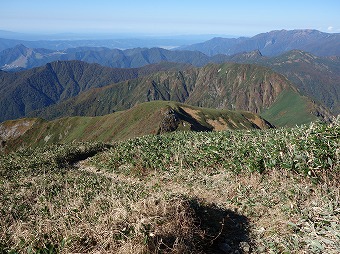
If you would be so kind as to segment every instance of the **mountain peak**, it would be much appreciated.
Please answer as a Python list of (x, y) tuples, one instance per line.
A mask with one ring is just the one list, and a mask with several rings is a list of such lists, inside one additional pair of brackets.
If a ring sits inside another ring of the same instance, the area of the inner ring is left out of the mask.
[(252, 58), (255, 57), (261, 57), (263, 56), (260, 50), (258, 49), (256, 50), (254, 50), (246, 53), (247, 56)]
[(27, 49), (29, 48), (27, 47), (23, 44), (18, 44), (14, 47), (16, 48)]
[(29, 48), (22, 44), (19, 44), (15, 46), (14, 49), (14, 50), (18, 50), (23, 53), (28, 51), (29, 49)]

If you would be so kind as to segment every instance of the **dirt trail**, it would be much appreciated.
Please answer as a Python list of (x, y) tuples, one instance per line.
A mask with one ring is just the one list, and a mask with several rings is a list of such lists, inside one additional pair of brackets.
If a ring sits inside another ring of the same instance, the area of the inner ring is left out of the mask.
[(170, 192), (174, 194), (193, 195), (194, 189), (189, 189), (188, 187), (170, 180), (170, 177), (162, 176), (158, 174), (154, 177), (150, 177), (146, 176), (142, 177), (133, 176), (129, 176), (119, 173), (111, 172), (101, 169), (94, 167), (96, 166), (89, 165), (88, 159), (87, 159), (76, 162), (74, 165), (75, 168), (81, 171), (84, 171), (100, 175), (114, 180), (118, 182), (122, 182), (126, 183), (130, 185), (137, 184), (142, 184), (149, 189), (151, 189), (156, 186), (164, 191)]

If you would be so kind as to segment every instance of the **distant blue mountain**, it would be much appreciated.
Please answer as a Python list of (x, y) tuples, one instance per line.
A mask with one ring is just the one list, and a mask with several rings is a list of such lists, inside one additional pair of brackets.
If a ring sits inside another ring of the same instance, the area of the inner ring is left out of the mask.
[(276, 56), (288, 51), (296, 49), (306, 51), (318, 56), (327, 56), (340, 55), (340, 33), (325, 33), (315, 30), (278, 30), (266, 33), (262, 33), (250, 38), (240, 38), (236, 39), (224, 38), (214, 38), (205, 42), (177, 48), (177, 50), (192, 50), (199, 51), (209, 56), (220, 54), (232, 55), (243, 52), (247, 52), (255, 50), (260, 50), (263, 55), (270, 56)]
[(18, 33), (0, 30), (0, 51), (14, 47), (17, 45), (21, 44), (29, 48), (44, 48), (54, 50), (62, 50), (70, 48), (83, 47), (101, 47), (123, 49), (137, 48), (138, 47), (146, 48), (159, 47), (169, 49), (181, 46), (201, 42), (215, 37), (218, 35), (190, 35), (168, 36), (148, 36), (144, 35), (114, 34), (61, 34), (39, 35)]
[(50, 62), (59, 60), (63, 61), (68, 60), (79, 60), (91, 63), (97, 63), (105, 66), (119, 68), (126, 68), (139, 67), (154, 63), (165, 62), (174, 62), (191, 64), (197, 66), (201, 66), (209, 62), (210, 58), (201, 52), (183, 51), (172, 51), (160, 48), (137, 48), (124, 50), (104, 48), (105, 47), (86, 47), (72, 48), (64, 50), (54, 50), (34, 48), (28, 48), (21, 43), (13, 48), (7, 49), (0, 52), (0, 69), (8, 71), (15, 71), (23, 69), (28, 69), (44, 65)]

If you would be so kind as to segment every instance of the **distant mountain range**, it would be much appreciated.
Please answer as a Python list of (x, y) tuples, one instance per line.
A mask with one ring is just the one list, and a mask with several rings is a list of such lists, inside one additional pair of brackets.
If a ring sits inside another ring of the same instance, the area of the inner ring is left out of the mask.
[[(176, 50), (181, 50), (198, 51), (203, 53), (208, 56), (212, 56), (220, 54), (231, 55), (256, 50), (260, 50), (264, 56), (275, 56), (291, 50), (302, 50), (318, 56), (327, 56), (340, 55), (340, 33), (325, 33), (315, 30), (308, 30), (278, 30), (259, 34), (252, 37), (228, 38), (216, 37), (210, 40), (196, 44), (188, 45), (192, 40), (185, 39), (180, 39), (180, 37), (168, 38), (152, 38), (136, 39), (132, 38), (128, 39), (84, 40), (40, 40), (36, 41), (32, 40), (27, 41), (23, 40), (9, 39), (1, 38), (0, 32), (0, 51), (15, 47), (19, 45), (23, 45), (28, 48), (36, 49), (40, 48), (49, 49), (53, 51), (61, 51), (72, 48), (87, 47), (118, 49), (124, 50), (141, 47), (142, 48), (162, 47), (168, 49), (177, 47)], [(83, 59), (67, 59), (69, 60), (81, 60)], [(197, 38), (203, 38), (202, 36)]]
[(188, 63), (197, 66), (202, 66), (211, 60), (210, 58), (202, 53), (189, 51), (172, 51), (160, 48), (139, 48), (124, 50), (112, 49), (96, 47), (88, 48), (90, 47), (73, 48), (61, 51), (55, 51), (43, 49), (36, 49), (28, 48), (23, 45), (17, 45), (16, 47), (0, 52), (0, 69), (11, 71), (27, 69), (44, 65), (53, 61), (59, 60), (63, 61), (68, 60), (78, 60), (90, 63), (97, 63), (101, 65), (116, 68), (133, 68), (161, 62), (171, 62)]
[(210, 64), (200, 68), (196, 68), (185, 65), (166, 63), (135, 69), (113, 69), (95, 64), (90, 64), (78, 61), (57, 61), (41, 67), (14, 73), (0, 72), (0, 91), (2, 95), (0, 99), (0, 121), (28, 116), (37, 116), (45, 118), (55, 118), (63, 116), (77, 115), (92, 116), (108, 114), (113, 112), (130, 108), (137, 104), (148, 101), (161, 100), (169, 100), (181, 102), (196, 106), (249, 111), (267, 116), (268, 120), (276, 125), (293, 125), (311, 121), (318, 116), (327, 120), (330, 116), (327, 110), (307, 97), (301, 95), (295, 87), (284, 77), (267, 68), (254, 65), (234, 64)]
[(0, 71), (0, 91), (1, 95), (0, 102), (0, 121), (22, 117), (34, 110), (39, 109), (72, 97), (91, 88), (102, 87), (109, 84), (135, 78), (162, 70), (166, 70), (183, 66), (179, 64), (166, 63), (139, 68), (131, 69), (125, 69), (104, 67), (97, 64), (90, 64), (78, 61), (58, 61), (49, 63), (42, 67), (35, 68), (21, 72), (11, 73)]
[(159, 100), (180, 102), (194, 106), (220, 109), (248, 111), (260, 115), (276, 126), (290, 126), (309, 122), (319, 118), (328, 121), (334, 115), (340, 113), (340, 73), (339, 34), (328, 34), (313, 30), (295, 30), (291, 31), (281, 30), (257, 35), (251, 38), (226, 39), (218, 38), (203, 43), (181, 48), (177, 50), (168, 50), (161, 48), (137, 48), (122, 50), (103, 47), (81, 47), (58, 50), (28, 47), (22, 44), (0, 51), (0, 58), (0, 121), (26, 117), (39, 117), (50, 119), (71, 116), (100, 116), (129, 109), (140, 103)]
[[(149, 48), (154, 47), (173, 48), (198, 42), (212, 38), (212, 35), (192, 36), (189, 35), (185, 36), (163, 37), (156, 37), (146, 36), (139, 38), (128, 36), (130, 38), (116, 38), (117, 36), (110, 37), (104, 36), (108, 38), (97, 38), (93, 35), (88, 38), (83, 39), (79, 38), (75, 35), (65, 35), (65, 37), (69, 39), (63, 39), (62, 35), (56, 36), (57, 37), (47, 36), (42, 40), (40, 39), (33, 39), (37, 36), (32, 36), (25, 40), (21, 39), (15, 39), (18, 37), (26, 37), (8, 33), (0, 33), (0, 51), (22, 44), (30, 48), (43, 48), (53, 50), (64, 50), (69, 48), (84, 47), (104, 47), (114, 49), (114, 48), (121, 49), (128, 49), (140, 47), (145, 47)], [(46, 37), (50, 37), (53, 39), (47, 40)]]
[(150, 64), (164, 62), (174, 62), (191, 64), (197, 66), (203, 66), (209, 63), (222, 63), (226, 62), (247, 63), (253, 63), (266, 66), (284, 75), (304, 94), (327, 106), (335, 115), (340, 113), (340, 56), (326, 57), (318, 57), (300, 50), (293, 50), (276, 57), (266, 57), (258, 50), (229, 56), (225, 55), (217, 55), (210, 57), (200, 52), (188, 51), (173, 51), (157, 48), (148, 49), (144, 48), (140, 48), (127, 50), (114, 50), (106, 48), (80, 48), (70, 49), (63, 51), (54, 51), (43, 49), (31, 49), (19, 44), (17, 47), (0, 52), (0, 65), (5, 70), (19, 70), (43, 65), (56, 60), (68, 60), (73, 59), (80, 60), (91, 63), (98, 63), (102, 65), (112, 67), (127, 68), (144, 66)]
[(210, 56), (221, 54), (231, 55), (243, 52), (247, 52), (256, 50), (260, 50), (263, 55), (270, 56), (276, 56), (288, 51), (296, 49), (306, 51), (318, 56), (340, 56), (340, 33), (325, 33), (315, 30), (279, 30), (266, 33), (262, 33), (250, 38), (241, 37), (237, 39), (221, 38), (217, 38), (201, 43), (181, 47), (177, 49), (185, 50), (198, 51)]

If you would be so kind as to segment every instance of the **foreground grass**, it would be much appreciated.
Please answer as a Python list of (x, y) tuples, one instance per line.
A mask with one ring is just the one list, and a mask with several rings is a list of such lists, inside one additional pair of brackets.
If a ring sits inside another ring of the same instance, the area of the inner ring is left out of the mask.
[[(5, 253), (164, 253), (272, 253), (338, 253), (340, 249), (339, 163), (340, 151), (339, 143), (340, 129), (339, 121), (329, 125), (316, 123), (298, 128), (261, 131), (243, 131), (208, 133), (180, 132), (166, 135), (142, 137), (106, 146), (99, 144), (85, 144), (57, 145), (42, 149), (20, 151), (2, 156), (0, 160), (0, 252)], [(73, 163), (98, 153), (94, 157), (74, 165)]]

